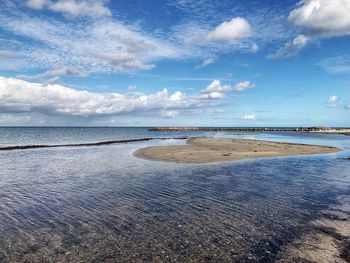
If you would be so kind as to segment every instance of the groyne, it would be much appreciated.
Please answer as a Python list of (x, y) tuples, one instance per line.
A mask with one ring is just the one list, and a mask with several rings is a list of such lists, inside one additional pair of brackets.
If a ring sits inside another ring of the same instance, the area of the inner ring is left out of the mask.
[(157, 131), (162, 132), (166, 131), (168, 132), (172, 132), (200, 131), (223, 132), (290, 132), (311, 133), (344, 134), (348, 135), (350, 132), (350, 128), (340, 128), (318, 127), (304, 127), (306, 128), (300, 127), (299, 128), (293, 127), (155, 127), (148, 129), (151, 131)]

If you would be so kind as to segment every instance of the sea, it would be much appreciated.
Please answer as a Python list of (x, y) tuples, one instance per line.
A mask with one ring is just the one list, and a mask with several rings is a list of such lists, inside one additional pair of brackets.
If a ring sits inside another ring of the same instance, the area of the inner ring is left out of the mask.
[[(190, 132), (155, 132), (146, 127), (139, 128), (89, 127), (0, 127), (0, 148), (15, 146), (44, 146), (65, 145), (61, 147), (54, 147), (0, 150), (0, 262), (306, 262), (319, 259), (344, 261), (350, 254), (346, 246), (349, 239), (350, 201), (350, 136), (336, 135), (281, 133), (213, 132), (196, 131)], [(142, 147), (164, 145), (186, 144), (186, 138), (200, 136), (264, 140), (333, 146), (340, 148), (337, 153), (300, 156), (265, 158), (210, 164), (183, 164), (144, 160), (133, 157), (133, 152)], [(104, 141), (112, 141), (117, 143), (93, 145)], [(325, 254), (324, 242), (329, 246), (330, 252)], [(141, 142), (134, 139), (149, 138)]]

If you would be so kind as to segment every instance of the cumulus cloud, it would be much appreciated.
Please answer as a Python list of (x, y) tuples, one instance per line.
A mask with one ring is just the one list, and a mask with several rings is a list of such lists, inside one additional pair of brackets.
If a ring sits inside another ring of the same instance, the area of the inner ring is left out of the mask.
[(257, 117), (256, 114), (248, 114), (244, 115), (240, 118), (243, 120), (251, 120), (249, 121), (253, 120), (256, 120)]
[(339, 100), (340, 99), (336, 96), (335, 95), (328, 97), (327, 103), (333, 105), (335, 105)]
[(252, 36), (253, 32), (252, 28), (247, 20), (241, 17), (236, 17), (227, 22), (224, 22), (218, 26), (212, 31), (207, 35), (208, 40), (213, 41), (235, 41)]
[(199, 65), (194, 68), (198, 69), (203, 68), (208, 66), (209, 65), (213, 64), (215, 61), (215, 59), (213, 58), (209, 58), (204, 60), (203, 61), (200, 65)]
[(27, 6), (34, 9), (42, 9), (46, 7), (52, 11), (57, 12), (63, 13), (64, 15), (75, 16), (90, 16), (94, 17), (103, 16), (111, 16), (111, 12), (109, 8), (105, 6), (106, 2), (105, 0), (59, 0), (55, 2), (50, 1), (46, 0), (27, 0)]
[(296, 25), (302, 27), (310, 34), (319, 37), (328, 37), (335, 36), (346, 35), (350, 34), (350, 0), (304, 0), (300, 2), (298, 7), (290, 12), (288, 19)]
[(258, 49), (259, 51), (259, 46), (255, 43), (252, 44), (250, 49), (252, 53), (257, 53)]
[(198, 97), (198, 99), (221, 99), (225, 98), (225, 94), (222, 92), (213, 91), (209, 92), (202, 92)]
[(29, 113), (38, 113), (48, 115), (87, 117), (107, 116), (111, 115), (136, 113), (141, 114), (149, 112), (160, 113), (163, 118), (169, 118), (176, 117), (180, 111), (185, 111), (218, 106), (209, 101), (213, 98), (224, 98), (221, 95), (217, 96), (215, 91), (202, 97), (198, 96), (187, 96), (179, 91), (169, 94), (168, 90), (164, 89), (153, 94), (146, 94), (137, 92), (119, 93), (101, 93), (79, 90), (56, 84), (48, 84), (34, 83), (14, 78), (10, 78), (0, 77), (0, 114)]
[(218, 92), (229, 91), (227, 90), (231, 87), (229, 85), (225, 86), (221, 85), (221, 84), (220, 80), (215, 80), (207, 86), (202, 92), (204, 93), (213, 92)]
[(185, 97), (185, 96), (182, 92), (178, 91), (177, 91), (173, 93), (169, 98), (170, 101), (175, 102), (181, 102)]
[(30, 112), (35, 111), (53, 114), (74, 115), (81, 116), (102, 115), (123, 113), (138, 110), (150, 110), (172, 105), (168, 92), (166, 89), (151, 95), (147, 95), (140, 93), (118, 94), (120, 93), (97, 93), (77, 90), (60, 85), (44, 85), (37, 83), (32, 83), (17, 79), (0, 77), (0, 100), (2, 108), (6, 108), (8, 112), (14, 111), (19, 111)]
[(300, 51), (301, 50), (309, 43), (310, 39), (310, 38), (306, 36), (301, 34), (296, 37), (291, 41), (285, 44), (284, 46), (277, 50), (278, 51), (274, 54), (269, 55), (268, 57), (273, 59), (286, 58), (292, 57), (297, 55)]
[(232, 90), (237, 91), (242, 91), (255, 87), (255, 85), (248, 81), (243, 81), (238, 83), (232, 87)]
[(246, 81), (240, 82), (234, 85), (224, 85), (218, 80), (213, 80), (205, 89), (201, 90), (201, 91), (200, 95), (196, 98), (203, 99), (224, 99), (225, 97), (225, 92), (236, 91), (243, 91), (254, 87), (255, 85), (248, 81)]
[(303, 0), (299, 2), (298, 7), (291, 11), (288, 17), (288, 20), (303, 29), (303, 33), (294, 38), (293, 40), (288, 42), (283, 46), (274, 54), (267, 56), (274, 59), (279, 58), (287, 58), (295, 56), (311, 41), (319, 38), (346, 35), (350, 34), (350, 0)]
[(230, 85), (222, 85), (220, 81), (219, 80), (215, 80), (210, 84), (203, 90), (202, 89), (202, 93), (219, 92), (238, 91), (243, 91), (254, 87), (255, 85), (250, 82), (251, 81), (246, 81), (240, 82), (232, 86)]

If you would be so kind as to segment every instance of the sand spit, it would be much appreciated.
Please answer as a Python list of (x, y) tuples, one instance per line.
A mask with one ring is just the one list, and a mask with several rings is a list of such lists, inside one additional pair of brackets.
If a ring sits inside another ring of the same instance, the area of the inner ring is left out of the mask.
[(218, 138), (192, 138), (187, 140), (187, 145), (167, 146), (148, 147), (137, 150), (134, 154), (137, 157), (146, 159), (182, 163), (211, 163), (265, 157), (286, 156), (293, 155), (304, 155), (330, 153), (338, 151), (338, 149), (334, 147), (310, 145), (289, 143), (284, 143), (267, 141), (249, 140), (238, 139)]

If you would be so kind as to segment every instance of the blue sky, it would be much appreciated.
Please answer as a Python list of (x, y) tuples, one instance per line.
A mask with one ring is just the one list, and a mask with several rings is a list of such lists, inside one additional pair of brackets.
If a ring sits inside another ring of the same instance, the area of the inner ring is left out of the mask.
[(350, 0), (259, 1), (169, 0), (136, 1), (80, 0), (29, 0), (25, 1), (1, 0), (0, 5), (0, 125), (80, 125), (103, 126), (305, 126), (320, 125), (350, 127)]

